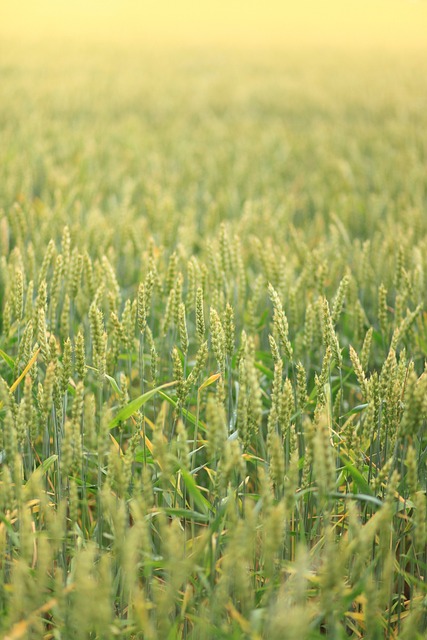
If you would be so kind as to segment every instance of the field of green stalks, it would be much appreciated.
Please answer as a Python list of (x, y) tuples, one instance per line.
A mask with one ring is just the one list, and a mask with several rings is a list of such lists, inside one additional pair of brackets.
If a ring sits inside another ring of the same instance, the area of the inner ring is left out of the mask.
[(427, 170), (427, 63), (420, 57), (363, 56), (289, 52), (276, 56), (240, 52), (168, 53), (102, 49), (20, 51), (2, 46), (0, 68), (0, 636), (6, 640), (185, 639), (310, 640), (351, 638), (421, 640), (427, 630)]

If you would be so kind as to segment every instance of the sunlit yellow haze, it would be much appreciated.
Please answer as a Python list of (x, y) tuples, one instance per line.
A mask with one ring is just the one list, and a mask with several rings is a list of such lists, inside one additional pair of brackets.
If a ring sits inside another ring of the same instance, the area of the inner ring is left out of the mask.
[(320, 45), (362, 47), (379, 47), (409, 49), (425, 47), (427, 43), (427, 0), (169, 0), (0, 0), (0, 36), (20, 40), (58, 39), (69, 38), (87, 41), (156, 43), (160, 45), (218, 45), (252, 47), (280, 47), (300, 45)]

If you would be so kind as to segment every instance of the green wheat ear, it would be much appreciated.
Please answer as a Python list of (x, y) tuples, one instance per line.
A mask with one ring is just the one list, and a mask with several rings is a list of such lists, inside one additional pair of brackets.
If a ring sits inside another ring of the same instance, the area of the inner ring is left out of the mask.
[(197, 335), (200, 342), (204, 341), (205, 331), (204, 308), (203, 292), (203, 288), (199, 287), (196, 293), (196, 325)]
[(293, 350), (289, 338), (289, 330), (287, 318), (284, 312), (282, 304), (277, 293), (271, 284), (269, 284), (268, 289), (269, 295), (272, 302), (274, 311), (273, 318), (273, 323), (280, 340), (280, 342), (284, 350), (286, 357), (291, 360), (293, 355)]

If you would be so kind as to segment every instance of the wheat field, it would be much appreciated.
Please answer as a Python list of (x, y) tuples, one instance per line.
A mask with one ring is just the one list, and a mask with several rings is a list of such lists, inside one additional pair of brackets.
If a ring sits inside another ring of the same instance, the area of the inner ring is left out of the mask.
[(295, 52), (283, 54), (207, 50), (196, 56), (190, 51), (108, 50), (100, 45), (56, 52), (47, 45), (18, 54), (3, 48), (1, 60), (0, 144), (0, 421), (0, 635), (6, 639), (202, 639), (301, 640), (358, 638), (422, 640), (427, 629), (427, 430), (427, 208), (427, 63), (418, 55)]

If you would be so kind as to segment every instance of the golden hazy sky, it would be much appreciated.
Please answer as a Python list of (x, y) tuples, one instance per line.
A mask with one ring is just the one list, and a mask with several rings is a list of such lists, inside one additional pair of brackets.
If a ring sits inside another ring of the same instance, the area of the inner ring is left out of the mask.
[(157, 42), (161, 44), (272, 46), (320, 44), (409, 48), (425, 46), (427, 42), (427, 0), (184, 0), (0, 0), (0, 33), (16, 39), (63, 38), (123, 42), (136, 40), (147, 43)]

